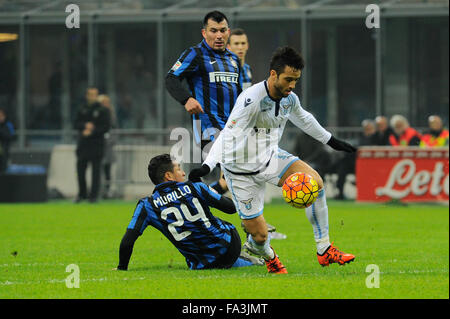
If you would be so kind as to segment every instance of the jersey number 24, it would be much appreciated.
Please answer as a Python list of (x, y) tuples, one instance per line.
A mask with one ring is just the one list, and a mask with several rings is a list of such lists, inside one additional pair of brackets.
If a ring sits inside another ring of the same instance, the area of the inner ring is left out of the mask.
[(198, 213), (199, 214), (192, 215), (189, 209), (185, 204), (181, 204), (180, 208), (174, 207), (170, 207), (165, 209), (161, 211), (161, 218), (167, 221), (167, 216), (173, 213), (176, 220), (168, 225), (168, 229), (171, 233), (176, 241), (180, 241), (187, 237), (191, 234), (191, 231), (184, 231), (180, 233), (177, 231), (175, 227), (180, 227), (184, 225), (185, 220), (192, 222), (194, 222), (200, 219), (204, 222), (206, 228), (210, 228), (211, 224), (209, 220), (206, 216), (203, 208), (197, 198), (193, 198), (192, 201)]

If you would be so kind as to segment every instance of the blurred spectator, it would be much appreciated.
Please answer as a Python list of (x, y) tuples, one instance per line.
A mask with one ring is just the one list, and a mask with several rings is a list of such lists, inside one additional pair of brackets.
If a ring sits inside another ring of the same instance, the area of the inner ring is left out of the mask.
[[(102, 196), (105, 200), (110, 197), (111, 178), (111, 167), (115, 160), (115, 157), (113, 149), (116, 141), (115, 135), (110, 131), (105, 134), (105, 144), (104, 155), (102, 165), (105, 181), (103, 189)], [(117, 128), (116, 115), (115, 109), (110, 100), (109, 96), (105, 95), (99, 95), (98, 100), (101, 105), (107, 109), (110, 115), (110, 129)]]
[(442, 120), (438, 115), (433, 115), (428, 118), (429, 129), (422, 137), (421, 141), (420, 146), (425, 147), (440, 147), (449, 145), (449, 131), (446, 129), (444, 129)]
[(77, 166), (79, 193), (75, 201), (77, 203), (83, 200), (87, 199), (87, 191), (85, 175), (88, 163), (91, 162), (92, 166), (92, 186), (90, 191), (89, 200), (93, 202), (97, 201), (100, 186), (101, 162), (104, 154), (105, 138), (105, 133), (107, 133), (110, 127), (110, 115), (107, 109), (101, 106), (98, 102), (98, 89), (94, 87), (89, 87), (86, 91), (86, 103), (79, 108), (74, 126), (79, 132), (78, 144), (76, 152), (77, 158)]
[(389, 136), (394, 133), (392, 129), (389, 125), (388, 119), (384, 116), (378, 116), (375, 118), (375, 122), (377, 130), (375, 137), (375, 145), (391, 145), (389, 141)]
[(358, 142), (358, 146), (375, 145), (377, 144), (377, 134), (376, 125), (374, 121), (367, 119), (363, 121), (362, 120), (363, 134), (359, 137)]
[(9, 157), (9, 149), (11, 141), (15, 138), (15, 132), (13, 124), (8, 120), (7, 115), (5, 110), (0, 109), (0, 173), (4, 173), (7, 168)]
[[(343, 191), (346, 180), (347, 174), (355, 174), (356, 153), (345, 153), (343, 159), (339, 163), (337, 167), (337, 171), (338, 177), (336, 184), (338, 191), (337, 199), (345, 199)], [(376, 145), (377, 142), (376, 135), (377, 132), (375, 122), (371, 120), (367, 119), (361, 123), (363, 129), (363, 133), (358, 139), (358, 146), (363, 146)]]
[(394, 133), (389, 136), (389, 141), (392, 146), (420, 146), (421, 136), (415, 129), (411, 128), (408, 121), (404, 116), (400, 115), (394, 115), (391, 119), (390, 124), (394, 131)]

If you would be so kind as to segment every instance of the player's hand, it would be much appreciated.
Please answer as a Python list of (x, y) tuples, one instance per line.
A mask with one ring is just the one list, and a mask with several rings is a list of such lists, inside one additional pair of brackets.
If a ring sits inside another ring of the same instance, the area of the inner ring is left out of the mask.
[(337, 139), (332, 136), (331, 136), (330, 140), (327, 143), (329, 146), (336, 150), (340, 151), (344, 151), (350, 153), (356, 152), (357, 149), (355, 147), (348, 143), (344, 141)]
[(209, 174), (210, 170), (209, 166), (205, 164), (203, 164), (202, 167), (195, 169), (192, 170), (189, 175), (188, 179), (193, 182), (201, 182), (201, 180), (200, 178), (208, 174)]
[(195, 99), (191, 97), (186, 101), (185, 108), (187, 112), (191, 115), (193, 114), (204, 113), (203, 109), (199, 102)]

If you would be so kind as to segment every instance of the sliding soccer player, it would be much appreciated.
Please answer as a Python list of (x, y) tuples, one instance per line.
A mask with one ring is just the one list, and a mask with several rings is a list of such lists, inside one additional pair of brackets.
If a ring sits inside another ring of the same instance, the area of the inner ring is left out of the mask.
[(179, 251), (186, 259), (187, 266), (191, 269), (200, 269), (223, 268), (250, 266), (254, 264), (260, 265), (259, 258), (247, 258), (239, 257), (241, 252), (241, 240), (235, 226), (212, 215), (209, 206), (214, 207), (228, 214), (232, 214), (237, 211), (231, 199), (218, 194), (202, 183), (185, 182), (185, 173), (177, 162), (173, 162), (169, 154), (164, 154), (152, 158), (148, 166), (148, 173), (151, 180), (156, 185), (152, 195), (141, 199), (136, 206), (132, 219), (120, 244), (118, 270), (127, 270), (135, 242), (149, 225), (160, 231)]

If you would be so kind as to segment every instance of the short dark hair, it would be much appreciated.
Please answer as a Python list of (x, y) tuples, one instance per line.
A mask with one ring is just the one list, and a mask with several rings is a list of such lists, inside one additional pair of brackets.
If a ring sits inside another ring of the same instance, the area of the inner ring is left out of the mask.
[(232, 30), (230, 34), (230, 37), (234, 35), (246, 35), (245, 31), (241, 28), (236, 28)]
[(215, 10), (216, 11), (212, 11), (206, 14), (203, 20), (203, 27), (206, 28), (209, 19), (211, 19), (216, 22), (219, 23), (223, 21), (224, 20), (226, 20), (227, 23), (229, 23), (229, 21), (226, 16), (222, 12)]
[(291, 47), (285, 46), (286, 47), (281, 47), (276, 50), (273, 55), (270, 64), (270, 70), (275, 70), (279, 76), (283, 72), (286, 65), (296, 70), (302, 70), (305, 65), (304, 60), (301, 54), (296, 51)]
[(169, 171), (172, 172), (174, 165), (171, 156), (168, 154), (164, 154), (153, 157), (148, 164), (148, 174), (151, 181), (156, 185), (164, 182), (164, 177), (165, 173)]

